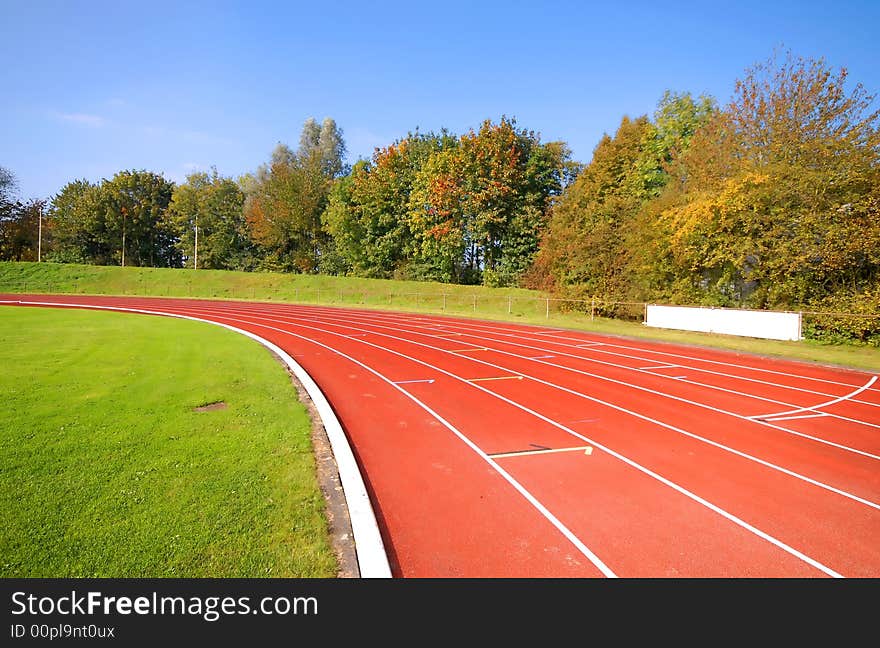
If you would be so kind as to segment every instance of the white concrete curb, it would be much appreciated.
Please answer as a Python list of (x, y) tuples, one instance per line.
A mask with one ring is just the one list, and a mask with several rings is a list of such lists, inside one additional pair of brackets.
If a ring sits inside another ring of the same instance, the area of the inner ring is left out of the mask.
[(372, 506), (360, 471), (341, 425), (322, 391), (303, 367), (277, 345), (251, 332), (225, 324), (205, 319), (161, 311), (105, 306), (97, 304), (83, 304), (23, 301), (13, 303), (47, 306), (90, 308), (166, 316), (202, 322), (220, 326), (253, 339), (280, 357), (301, 382), (316, 407), (329, 439), (344, 492), (353, 533), (359, 569), (361, 578), (391, 578), (391, 572), (384, 546)]

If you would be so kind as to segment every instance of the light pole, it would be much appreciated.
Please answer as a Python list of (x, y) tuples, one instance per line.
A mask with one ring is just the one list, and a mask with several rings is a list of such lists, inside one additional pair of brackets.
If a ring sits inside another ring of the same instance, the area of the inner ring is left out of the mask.
[(37, 261), (41, 263), (41, 250), (42, 228), (42, 203), (39, 203), (38, 210), (38, 257)]

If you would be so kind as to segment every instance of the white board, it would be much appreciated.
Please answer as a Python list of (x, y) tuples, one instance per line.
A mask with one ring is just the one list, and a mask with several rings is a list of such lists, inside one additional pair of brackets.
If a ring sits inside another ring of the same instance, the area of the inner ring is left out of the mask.
[(731, 309), (673, 306), (647, 305), (645, 324), (654, 327), (706, 332), (780, 340), (801, 340), (801, 313)]

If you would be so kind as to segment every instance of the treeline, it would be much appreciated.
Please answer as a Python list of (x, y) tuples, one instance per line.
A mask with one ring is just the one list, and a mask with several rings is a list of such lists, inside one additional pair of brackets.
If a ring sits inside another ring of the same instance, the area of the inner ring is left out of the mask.
[(414, 132), (347, 167), (343, 134), (332, 119), (306, 122), (297, 149), (279, 143), (266, 165), (238, 179), (200, 171), (178, 186), (149, 171), (125, 171), (95, 184), (82, 180), (69, 183), (46, 204), (17, 202), (11, 199), (9, 175), (1, 176), (0, 257), (23, 260), (35, 257), (34, 214), (44, 215), (43, 260), (75, 262), (343, 274), (548, 289), (562, 296), (766, 308), (804, 308), (876, 312), (880, 307), (880, 111), (871, 108), (874, 97), (823, 62), (789, 56), (773, 58), (746, 71), (726, 106), (709, 97), (666, 92), (652, 116), (624, 117), (615, 133), (602, 138), (587, 165), (574, 161), (565, 142), (542, 142), (540, 136), (505, 117), (464, 134)]
[(871, 110), (872, 97), (860, 84), (848, 89), (847, 71), (832, 72), (823, 62), (786, 57), (755, 66), (736, 85), (732, 100), (722, 108), (708, 97), (696, 102), (686, 95), (666, 95), (653, 119), (624, 119), (614, 136), (602, 139), (591, 161), (555, 206), (537, 258), (529, 276), (529, 282), (574, 297), (596, 294), (611, 299), (779, 309), (798, 308), (873, 313), (880, 311), (880, 110)]

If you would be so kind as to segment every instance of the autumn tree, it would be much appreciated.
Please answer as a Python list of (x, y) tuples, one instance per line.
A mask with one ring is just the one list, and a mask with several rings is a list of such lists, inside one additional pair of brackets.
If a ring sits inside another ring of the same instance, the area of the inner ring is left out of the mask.
[(723, 304), (743, 304), (756, 307), (787, 307), (810, 302), (843, 289), (855, 293), (877, 283), (879, 275), (880, 226), (874, 205), (880, 165), (879, 110), (871, 110), (872, 97), (859, 83), (850, 88), (846, 70), (832, 71), (823, 60), (800, 59), (789, 54), (752, 67), (736, 84), (733, 99), (694, 138), (689, 152), (681, 159), (679, 181), (660, 216), (668, 242), (663, 254), (681, 297)]
[(581, 298), (594, 296), (617, 299), (644, 297), (646, 290), (646, 277), (652, 273), (654, 259), (648, 252), (656, 234), (654, 222), (644, 209), (660, 195), (670, 179), (674, 160), (687, 149), (692, 138), (715, 110), (712, 98), (667, 92), (659, 102), (653, 120), (644, 115), (634, 119), (624, 117), (613, 137), (604, 134), (591, 159), (553, 208), (552, 217), (530, 277), (531, 286), (553, 288), (569, 296)]
[(410, 198), (409, 221), (417, 245), (416, 252), (425, 262), (438, 264), (436, 280), (493, 285), (515, 285), (536, 252), (552, 198), (561, 192), (570, 152), (562, 143), (543, 144), (535, 132), (517, 128), (515, 120), (503, 117), (497, 125), (486, 119), (478, 131), (471, 131), (461, 137), (458, 145), (433, 154), (416, 175)]
[(341, 260), (342, 271), (369, 277), (417, 276), (421, 271), (412, 264), (413, 250), (413, 239), (408, 220), (409, 202), (416, 174), (433, 154), (457, 145), (457, 139), (446, 132), (425, 134), (417, 131), (383, 148), (375, 150), (371, 160), (357, 162), (349, 176), (335, 186), (323, 217), (324, 228), (335, 241), (335, 249)]
[(260, 248), (262, 268), (304, 272), (317, 272), (321, 270), (323, 258), (330, 243), (329, 237), (322, 227), (321, 216), (325, 209), (333, 183), (345, 170), (343, 159), (345, 148), (341, 132), (332, 119), (325, 119), (319, 130), (314, 120), (307, 121), (302, 132), (299, 149), (295, 152), (282, 143), (273, 151), (270, 163), (259, 168), (256, 176), (246, 183), (246, 195), (244, 211), (252, 239)]

